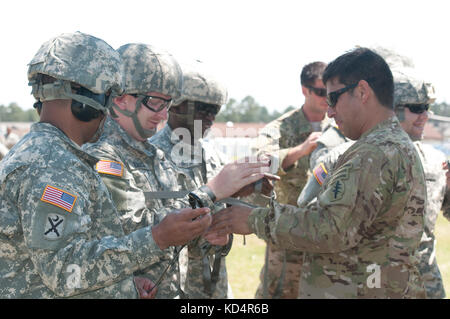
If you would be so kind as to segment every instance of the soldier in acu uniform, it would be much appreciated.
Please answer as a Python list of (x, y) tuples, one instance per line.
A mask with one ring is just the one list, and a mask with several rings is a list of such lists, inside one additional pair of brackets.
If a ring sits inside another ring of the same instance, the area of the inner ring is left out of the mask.
[(152, 229), (146, 227), (127, 234), (124, 230), (118, 213), (107, 189), (93, 168), (98, 159), (84, 152), (79, 146), (89, 141), (95, 141), (100, 134), (111, 98), (121, 93), (120, 56), (104, 41), (89, 35), (77, 32), (73, 34), (62, 34), (43, 44), (28, 66), (28, 76), (35, 98), (42, 102), (41, 121), (33, 124), (29, 133), (11, 149), (0, 165), (0, 298), (54, 298), (65, 297), (88, 298), (137, 298), (139, 290), (140, 297), (152, 297), (148, 292), (152, 285), (148, 279), (134, 280), (133, 273), (146, 267), (165, 253), (158, 248), (152, 237)]
[(420, 262), (419, 270), (424, 281), (427, 294), (427, 298), (438, 299), (445, 298), (445, 292), (441, 275), (435, 256), (436, 250), (436, 240), (434, 232), (437, 217), (443, 205), (444, 197), (446, 193), (446, 179), (443, 164), (446, 159), (445, 155), (430, 145), (422, 143), (423, 133), (424, 127), (428, 119), (428, 106), (435, 101), (434, 89), (432, 85), (410, 74), (412, 70), (405, 69), (404, 72), (394, 72), (395, 84), (395, 110), (403, 128), (408, 134), (413, 141), (421, 160), (425, 175), (427, 191), (427, 202), (425, 212), (425, 230), (422, 236), (419, 248)]
[(275, 200), (269, 208), (248, 209), (243, 207), (228, 208), (213, 216), (212, 234), (222, 235), (229, 232), (245, 234), (254, 233), (277, 246), (306, 252), (300, 284), (299, 298), (425, 298), (425, 289), (419, 273), (417, 251), (424, 228), (424, 212), (426, 196), (425, 180), (419, 156), (413, 144), (398, 122), (393, 109), (393, 99), (394, 87), (392, 74), (386, 62), (377, 54), (367, 48), (357, 48), (339, 57), (328, 65), (323, 77), (327, 89), (328, 115), (334, 119), (345, 136), (356, 141), (349, 149), (340, 156), (331, 174), (326, 179), (316, 200), (303, 207), (279, 204)]
[[(97, 143), (88, 145), (85, 149), (100, 159), (96, 168), (109, 190), (117, 207), (126, 233), (130, 233), (142, 227), (158, 225), (160, 231), (152, 233), (157, 244), (165, 252), (148, 267), (139, 271), (139, 275), (147, 277), (159, 285), (156, 298), (189, 298), (194, 297), (181, 286), (177, 257), (181, 247), (167, 247), (184, 245), (191, 239), (201, 234), (209, 217), (197, 220), (192, 220), (198, 215), (192, 215), (187, 196), (189, 192), (182, 192), (184, 183), (170, 161), (166, 160), (163, 150), (149, 143), (148, 138), (155, 134), (158, 123), (167, 119), (167, 115), (173, 99), (179, 98), (181, 90), (182, 74), (180, 67), (173, 57), (167, 52), (146, 44), (126, 44), (117, 49), (123, 61), (124, 94), (114, 99), (110, 116), (107, 120), (103, 134)], [(255, 163), (255, 168), (246, 169), (242, 166), (241, 175), (235, 175), (221, 180), (215, 190), (218, 194), (222, 192), (223, 196), (228, 196), (237, 191), (232, 187), (244, 186), (243, 181), (248, 175), (258, 170), (259, 166)], [(210, 198), (204, 189), (191, 189), (199, 198)], [(213, 200), (209, 199), (204, 206), (213, 206)], [(176, 209), (183, 209), (179, 214)], [(200, 221), (204, 226), (197, 226)]]
[[(170, 110), (170, 114), (168, 122), (163, 129), (153, 136), (150, 141), (162, 149), (171, 162), (176, 166), (179, 173), (179, 179), (182, 189), (189, 190), (200, 189), (217, 175), (225, 166), (223, 155), (216, 150), (212, 142), (202, 138), (211, 127), (216, 116), (222, 105), (226, 103), (227, 95), (227, 90), (205, 70), (205, 66), (197, 61), (182, 63), (183, 79), (183, 88), (181, 97)], [(231, 238), (226, 246), (215, 246), (205, 245), (206, 241), (188, 247), (188, 259), (185, 267), (186, 275), (185, 291), (193, 298), (232, 298), (231, 288), (228, 283), (225, 258), (232, 244)], [(215, 204), (213, 212), (225, 208), (224, 204)]]

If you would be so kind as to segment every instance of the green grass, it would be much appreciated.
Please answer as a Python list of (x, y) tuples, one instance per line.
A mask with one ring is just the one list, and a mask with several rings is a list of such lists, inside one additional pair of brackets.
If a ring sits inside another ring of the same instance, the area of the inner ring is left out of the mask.
[(449, 299), (450, 297), (450, 240), (450, 222), (446, 219), (440, 214), (437, 220), (435, 232), (437, 241), (436, 257), (440, 270), (441, 274), (443, 278), (444, 286), (446, 293), (446, 298)]
[(243, 236), (239, 235), (234, 235), (234, 239), (232, 248), (226, 259), (227, 263), (228, 278), (235, 298), (240, 299), (246, 298), (252, 300), (259, 284), (259, 274), (264, 262), (264, 254), (266, 245), (264, 241), (256, 237), (256, 235), (245, 235), (246, 243), (245, 247), (243, 244)]
[[(235, 235), (232, 248), (227, 258), (227, 267), (229, 280), (235, 298), (240, 299), (246, 298), (251, 299), (253, 298), (260, 281), (259, 278), (260, 271), (264, 263), (265, 242), (254, 235), (246, 236), (246, 246), (243, 245), (243, 237), (239, 235)], [(436, 256), (444, 282), (444, 286), (446, 289), (447, 300), (450, 296), (450, 223), (440, 214), (437, 221), (435, 233), (437, 238), (437, 249)]]

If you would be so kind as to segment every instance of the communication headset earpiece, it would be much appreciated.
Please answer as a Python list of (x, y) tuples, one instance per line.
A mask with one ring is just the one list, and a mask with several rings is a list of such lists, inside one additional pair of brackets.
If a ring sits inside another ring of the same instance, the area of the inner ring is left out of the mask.
[[(71, 110), (73, 115), (79, 120), (84, 122), (88, 122), (101, 116), (103, 112), (91, 106), (76, 100), (72, 98)], [(80, 87), (75, 89), (75, 94), (90, 98), (94, 100), (102, 105), (106, 105), (107, 98), (105, 94), (95, 94), (84, 87)]]

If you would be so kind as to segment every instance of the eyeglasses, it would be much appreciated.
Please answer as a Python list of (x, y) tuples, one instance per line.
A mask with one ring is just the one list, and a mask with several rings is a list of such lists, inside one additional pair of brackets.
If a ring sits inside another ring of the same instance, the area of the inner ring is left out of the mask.
[(406, 107), (411, 111), (411, 112), (417, 114), (421, 114), (424, 112), (429, 110), (429, 104), (406, 104), (401, 106)]
[(195, 111), (199, 113), (203, 116), (211, 115), (216, 116), (220, 109), (220, 106), (217, 105), (204, 103), (200, 102), (196, 102), (195, 105)]
[(318, 88), (311, 86), (307, 85), (303, 85), (307, 88), (314, 92), (314, 94), (320, 97), (324, 97), (327, 96), (326, 89), (324, 88)]
[(340, 96), (344, 93), (351, 89), (355, 88), (358, 84), (359, 82), (347, 86), (345, 87), (329, 93), (326, 100), (329, 107), (334, 108), (337, 103)]
[(165, 108), (170, 109), (173, 100), (171, 98), (169, 99), (165, 99), (161, 97), (146, 95), (131, 94), (132, 96), (137, 97), (144, 97), (142, 100), (142, 104), (146, 107), (153, 112), (157, 113), (161, 111)]

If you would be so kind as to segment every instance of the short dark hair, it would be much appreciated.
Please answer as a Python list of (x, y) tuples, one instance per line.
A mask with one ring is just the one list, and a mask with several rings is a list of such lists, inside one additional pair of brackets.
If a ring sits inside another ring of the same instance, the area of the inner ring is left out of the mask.
[(300, 76), (300, 81), (302, 86), (313, 86), (316, 79), (322, 79), (322, 76), (325, 69), (327, 65), (326, 63), (318, 61), (307, 64), (303, 67)]
[(330, 63), (325, 70), (323, 76), (323, 80), (324, 84), (330, 80), (335, 78), (341, 83), (347, 85), (357, 83), (361, 80), (366, 80), (374, 92), (380, 104), (390, 109), (394, 108), (393, 102), (394, 98), (394, 85), (392, 73), (387, 63), (381, 56), (367, 48), (357, 48), (340, 56)]

